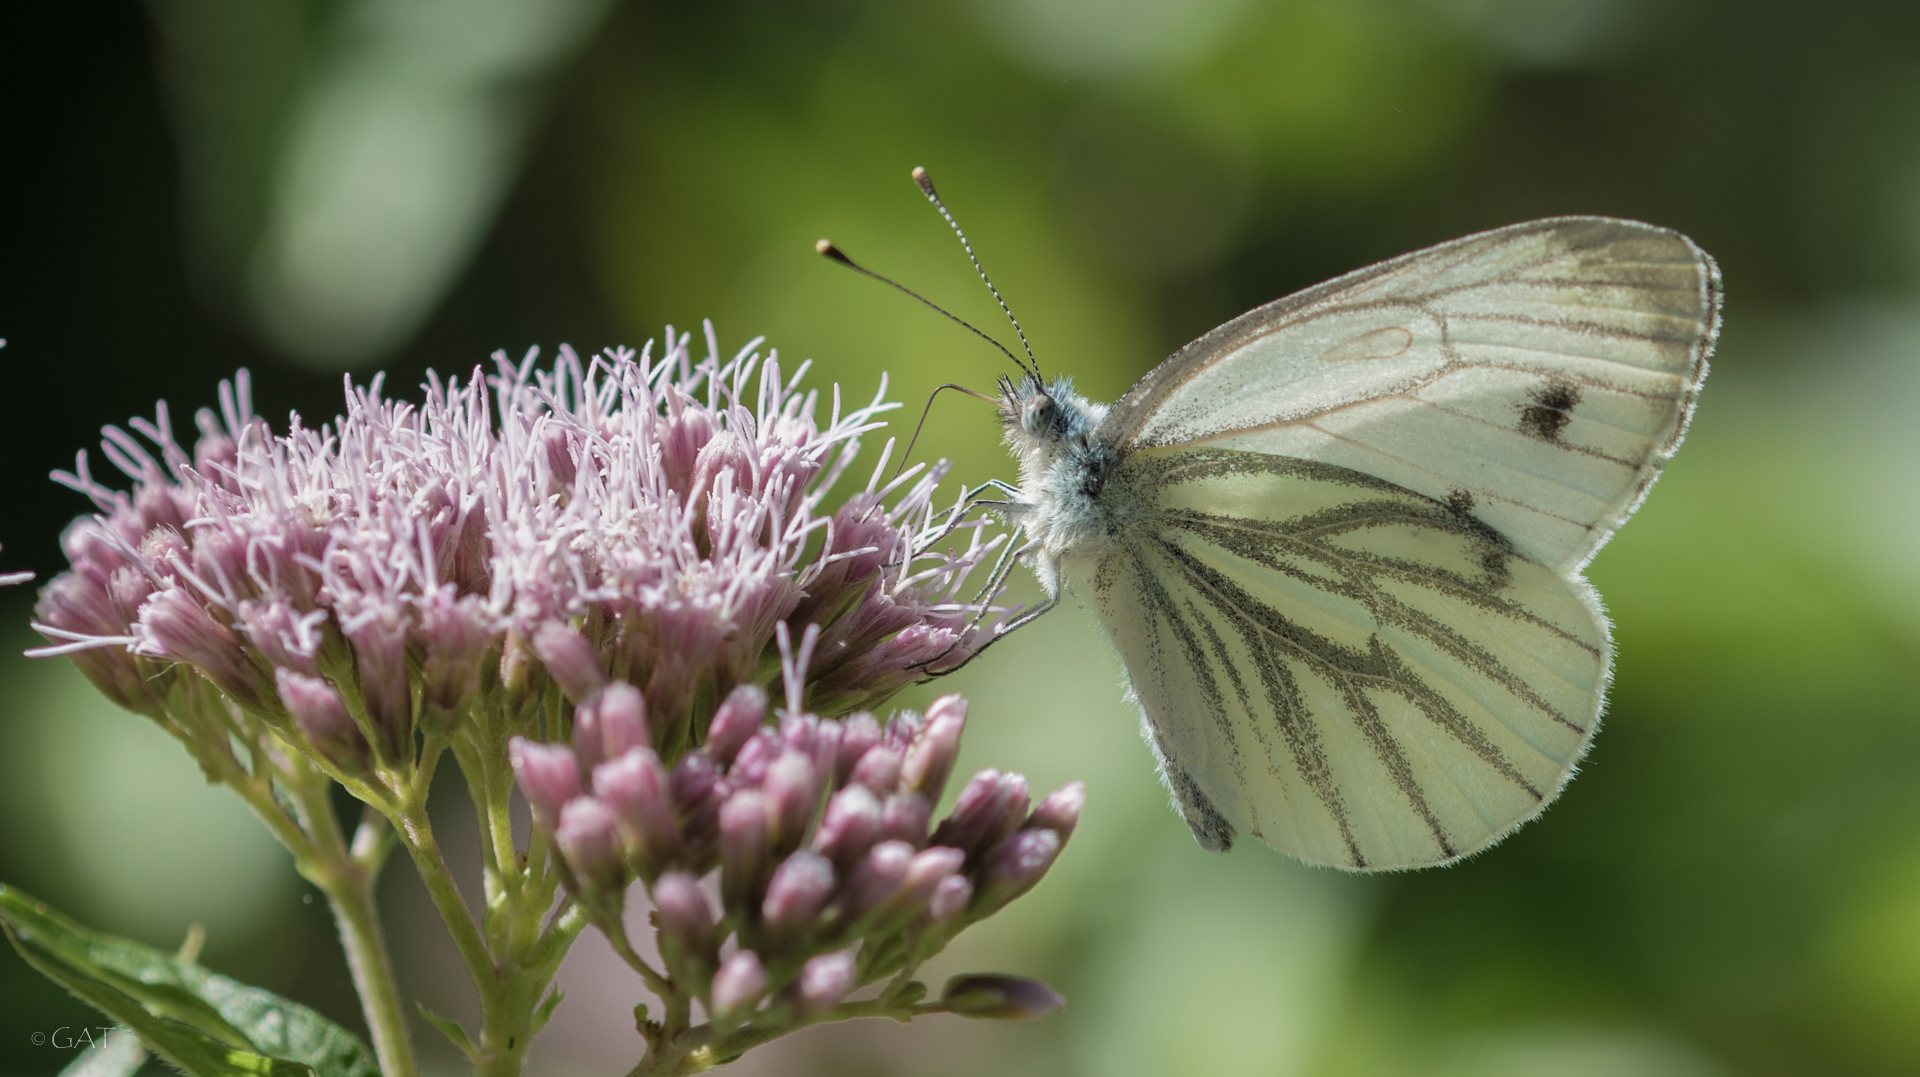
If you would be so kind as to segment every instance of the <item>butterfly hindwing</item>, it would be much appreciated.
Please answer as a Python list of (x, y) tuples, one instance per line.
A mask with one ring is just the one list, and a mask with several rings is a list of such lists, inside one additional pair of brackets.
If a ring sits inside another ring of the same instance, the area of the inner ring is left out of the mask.
[(1206, 446), (1136, 451), (1117, 466), (1101, 496), (1127, 521), (1092, 568), (1090, 594), (1122, 657), (1167, 782), (1201, 844), (1222, 849), (1243, 832), (1310, 862), (1367, 870), (1444, 863), (1490, 843), (1545, 806), (1571, 774), (1595, 727), (1610, 666), (1608, 630), (1589, 586), (1528, 559), (1467, 509), (1337, 465)]
[(1391, 260), (1256, 309), (1196, 341), (1161, 365), (1114, 407), (1100, 433), (1121, 454), (1159, 446), (1204, 444), (1327, 462), (1375, 476), (1438, 500), (1470, 500), (1475, 514), (1531, 560), (1563, 572), (1579, 569), (1637, 505), (1684, 433), (1718, 327), (1720, 278), (1712, 260), (1684, 236), (1653, 226), (1604, 218), (1558, 218), (1499, 229)]

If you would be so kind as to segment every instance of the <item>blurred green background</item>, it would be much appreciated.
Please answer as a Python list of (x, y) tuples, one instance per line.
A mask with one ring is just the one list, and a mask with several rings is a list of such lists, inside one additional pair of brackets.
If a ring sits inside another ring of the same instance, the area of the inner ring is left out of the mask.
[[(1024, 770), (1040, 788), (1087, 779), (1088, 817), (1050, 881), (931, 970), (1001, 969), (1045, 976), (1071, 1005), (1037, 1026), (870, 1023), (811, 1031), (747, 1057), (739, 1074), (1454, 1075), (1605, 1077), (1920, 1074), (1920, 230), (1920, 6), (1904, 0), (713, 0), (699, 4), (604, 0), (73, 0), (0, 12), (0, 365), (0, 567), (58, 571), (57, 531), (84, 504), (44, 479), (98, 432), (167, 396), (182, 422), (237, 365), (252, 367), (263, 413), (332, 416), (343, 371), (410, 391), (427, 368), (461, 372), (496, 349), (633, 343), (711, 316), (729, 349), (756, 334), (862, 397), (885, 371), (912, 410), (939, 381), (987, 386), (1004, 361), (948, 323), (812, 254), (819, 235), (991, 328), (997, 312), (906, 173), (927, 165), (1023, 320), (1044, 365), (1109, 400), (1177, 346), (1241, 310), (1356, 266), (1482, 228), (1558, 213), (1613, 213), (1684, 229), (1722, 261), (1729, 325), (1691, 438), (1642, 513), (1592, 566), (1621, 646), (1612, 709), (1583, 774), (1547, 815), (1487, 854), (1450, 870), (1367, 878), (1305, 869), (1252, 843), (1224, 858), (1201, 853), (1164, 802), (1105, 644), (1085, 612), (1062, 610), (952, 681), (976, 700), (964, 764)], [(0, 658), (0, 875), (100, 926), (166, 945), (204, 921), (209, 964), (360, 1024), (327, 917), (274, 846), (160, 734), (95, 698), (62, 663)], [(615, 1074), (634, 1060), (636, 983), (588, 938), (562, 974), (570, 995), (536, 1049), (535, 1073)], [(8, 954), (0, 955), (0, 1072), (53, 1073), (73, 1055), (32, 1038), (92, 1018)], [(407, 991), (456, 1016), (472, 1008), (417, 884), (397, 862), (383, 892)], [(923, 446), (971, 479), (1010, 475), (987, 410), (958, 398), (935, 410)], [(28, 644), (24, 589), (5, 596), (6, 653)], [(424, 1025), (415, 1038), (444, 1067), (450, 1055)]]

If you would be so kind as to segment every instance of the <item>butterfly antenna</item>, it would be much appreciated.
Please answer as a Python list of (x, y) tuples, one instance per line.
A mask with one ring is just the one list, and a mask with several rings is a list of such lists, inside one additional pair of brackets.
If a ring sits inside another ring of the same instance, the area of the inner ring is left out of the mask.
[(835, 262), (896, 289), (967, 329), (999, 350), (1017, 365), (1026, 368), (1019, 358), (998, 341), (970, 323), (907, 287), (855, 262), (828, 239), (822, 238), (816, 242), (815, 248), (818, 253)]
[(1037, 360), (1022, 328), (980, 262), (960, 225), (938, 196), (930, 176), (923, 167), (915, 167), (912, 173), (912, 178), (956, 234), (974, 267), (1015, 330), (1031, 364), (1018, 364), (1038, 382), (1040, 378)]

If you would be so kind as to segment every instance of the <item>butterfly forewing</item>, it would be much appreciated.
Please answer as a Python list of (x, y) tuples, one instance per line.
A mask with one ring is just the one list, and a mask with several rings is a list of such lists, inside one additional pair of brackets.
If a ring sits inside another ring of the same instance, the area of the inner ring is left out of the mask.
[(1632, 510), (1680, 441), (1718, 326), (1718, 274), (1710, 259), (1683, 235), (1646, 225), (1602, 218), (1564, 218), (1513, 226), (1404, 256), (1262, 307), (1212, 332), (1161, 365), (1113, 408), (1099, 434), (1122, 455), (1158, 446), (1208, 445), (1331, 463), (1383, 479), (1418, 494), (1465, 507), (1529, 559), (1560, 572), (1579, 568)]
[(1135, 452), (1117, 468), (1104, 494), (1131, 519), (1093, 568), (1091, 595), (1123, 658), (1170, 788), (1202, 845), (1223, 849), (1244, 832), (1310, 862), (1368, 870), (1443, 863), (1488, 844), (1545, 806), (1570, 774), (1597, 720), (1611, 655), (1604, 621), (1588, 586), (1529, 561), (1493, 530), (1454, 506), (1338, 466), (1247, 451), (1173, 447)]

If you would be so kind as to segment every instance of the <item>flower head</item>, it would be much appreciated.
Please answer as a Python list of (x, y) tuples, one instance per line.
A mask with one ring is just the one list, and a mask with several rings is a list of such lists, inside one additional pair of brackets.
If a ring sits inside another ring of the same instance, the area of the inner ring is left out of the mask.
[[(167, 410), (105, 433), (104, 454), (134, 485), (117, 491), (94, 479), (85, 454), (59, 480), (91, 497), (99, 514), (75, 523), (64, 540), (73, 567), (42, 591), (38, 626), (51, 642), (37, 654), (67, 654), (120, 703), (159, 717), (181, 677), (202, 681), (342, 773), (361, 767), (363, 750), (388, 771), (411, 766), (419, 737), (446, 737), (479, 706), (528, 733), (550, 682), (570, 701), (582, 784), (639, 737), (668, 766), (709, 731), (736, 747), (758, 728), (767, 690), (781, 677), (777, 640), (805, 639), (803, 659), (780, 687), (793, 705), (834, 716), (879, 702), (903, 685), (960, 664), (989, 640), (1001, 614), (992, 594), (963, 595), (968, 574), (1006, 538), (933, 503), (940, 465), (884, 482), (885, 464), (836, 511), (826, 504), (888, 402), (847, 409), (799, 385), (757, 342), (722, 360), (709, 326), (707, 359), (693, 360), (687, 335), (668, 334), (666, 353), (614, 351), (584, 362), (567, 349), (546, 369), (497, 357), (493, 376), (428, 381), (420, 404), (387, 399), (380, 380), (346, 389), (346, 414), (315, 429), (296, 416), (281, 434), (252, 414), (246, 373), (221, 386), (221, 411), (198, 413), (199, 442), (190, 455), (176, 438)], [(804, 768), (769, 757), (788, 806)], [(772, 841), (786, 845), (796, 823), (778, 814)], [(797, 754), (815, 769), (840, 762)]]

